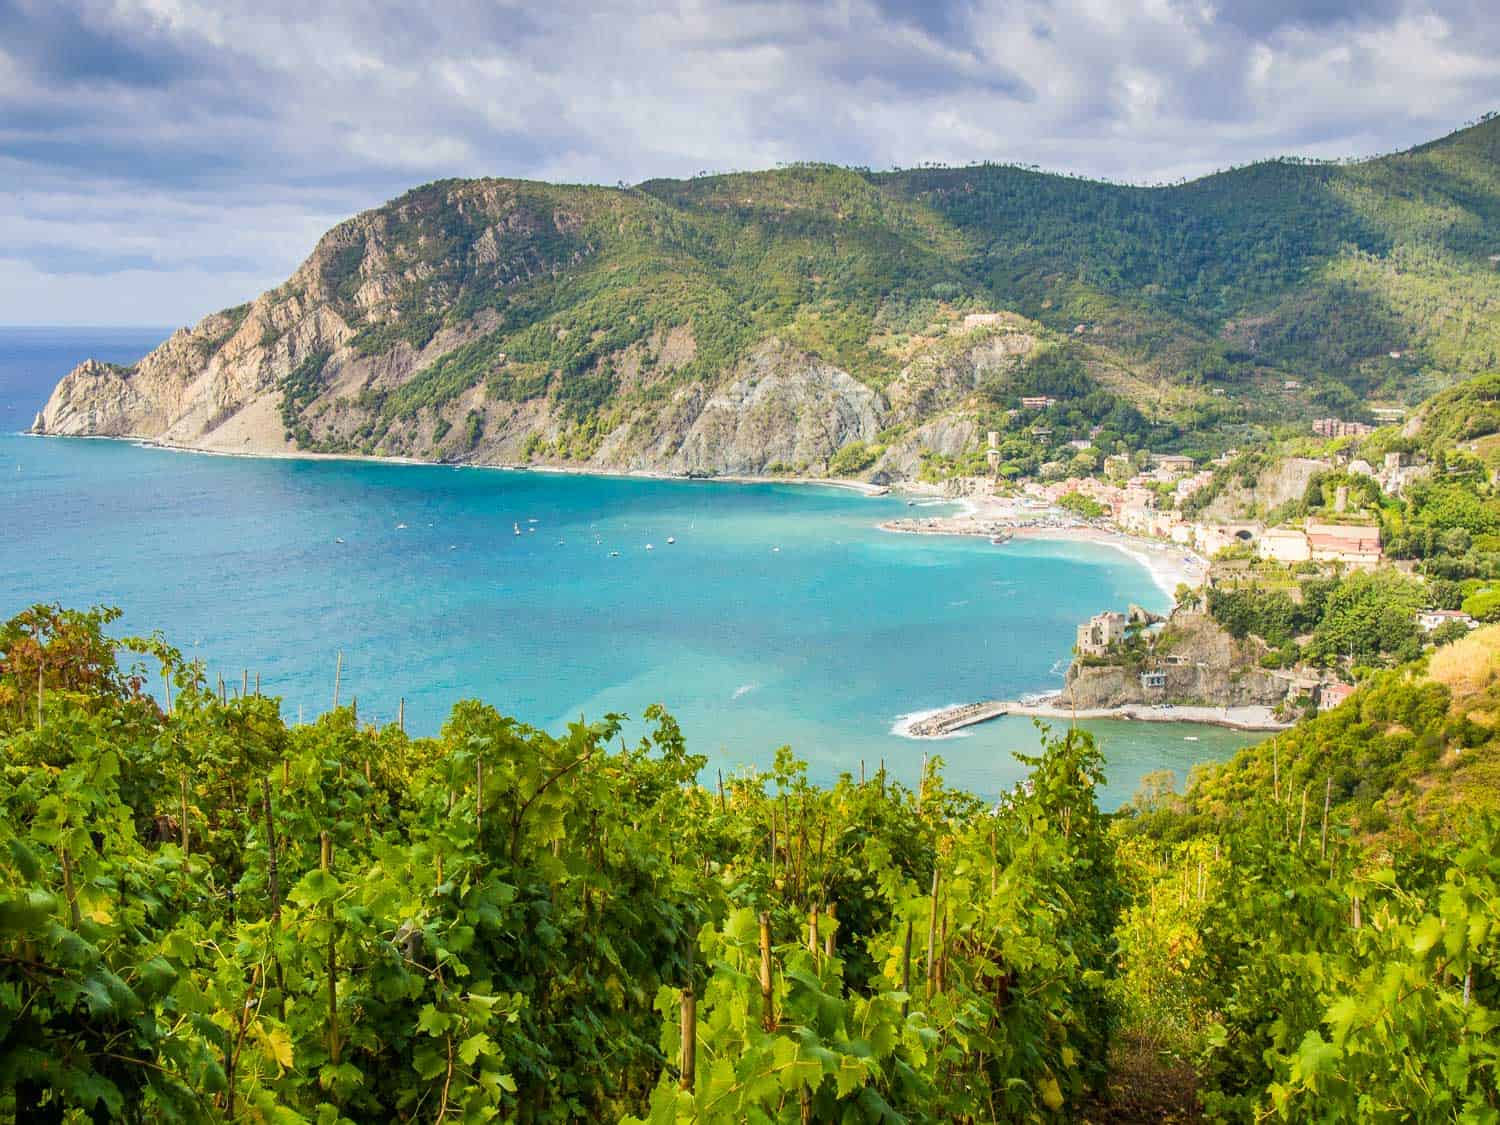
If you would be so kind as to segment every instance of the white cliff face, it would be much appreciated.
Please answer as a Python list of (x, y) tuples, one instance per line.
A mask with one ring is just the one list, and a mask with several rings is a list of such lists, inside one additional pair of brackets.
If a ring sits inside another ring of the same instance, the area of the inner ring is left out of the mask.
[(876, 393), (839, 369), (771, 340), (757, 348), (734, 372), (732, 380), (708, 396), (667, 462), (669, 467), (681, 471), (761, 472), (771, 465), (803, 466), (820, 473), (830, 456), (849, 441), (874, 439), (885, 406)]

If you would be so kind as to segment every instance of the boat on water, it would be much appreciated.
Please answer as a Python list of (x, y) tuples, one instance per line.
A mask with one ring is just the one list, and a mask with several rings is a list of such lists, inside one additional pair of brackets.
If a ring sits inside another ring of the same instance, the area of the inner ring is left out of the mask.
[(1199, 741), (1199, 736), (1193, 736), (1184, 736), (1184, 741), (1196, 742)]
[(344, 544), (345, 540), (341, 537), (336, 537), (335, 542), (337, 544)]
[(650, 551), (654, 550), (654, 545), (650, 543), (645, 544), (645, 550)]
[(401, 530), (407, 529), (407, 524), (403, 522), (399, 522), (394, 529)]
[(521, 530), (520, 530), (518, 522), (513, 523), (513, 530), (515, 535), (517, 536), (521, 535)]
[(613, 550), (609, 552), (609, 557), (613, 558), (621, 556), (621, 552), (617, 550)]
[(669, 546), (676, 543), (675, 537), (670, 536), (666, 540), (666, 542)]
[(1008, 542), (1013, 538), (1013, 534), (1009, 532), (1002, 532), (990, 537), (990, 543), (994, 545), (1002, 545)]

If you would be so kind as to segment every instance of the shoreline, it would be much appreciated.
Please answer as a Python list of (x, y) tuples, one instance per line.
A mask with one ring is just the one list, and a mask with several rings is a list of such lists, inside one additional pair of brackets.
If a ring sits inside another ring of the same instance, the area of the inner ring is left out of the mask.
[(1061, 695), (1053, 695), (1044, 700), (1028, 703), (1007, 704), (1007, 714), (1048, 719), (1095, 719), (1165, 723), (1179, 722), (1215, 726), (1244, 731), (1276, 732), (1292, 728), (1296, 722), (1285, 722), (1275, 718), (1271, 708), (1258, 705), (1236, 706), (1215, 706), (1140, 704), (1129, 704), (1108, 708), (1075, 709), (1056, 705), (1053, 701)]
[(1217, 727), (1241, 731), (1274, 733), (1291, 728), (1295, 723), (1278, 720), (1269, 707), (1255, 705), (1218, 707), (1183, 705), (1126, 704), (1114, 707), (1077, 709), (1059, 705), (1060, 692), (1024, 700), (979, 702), (910, 713), (898, 717), (891, 729), (892, 734), (916, 741), (936, 741), (964, 737), (969, 729), (1004, 717), (1025, 717), (1074, 723), (1078, 720), (1161, 723), (1184, 723)]
[(303, 450), (259, 451), (223, 450), (168, 442), (159, 439), (128, 435), (38, 433), (28, 429), (16, 432), (15, 436), (28, 438), (123, 442), (140, 447), (170, 452), (243, 459), (283, 461), (337, 461), (437, 468), (451, 468), (624, 479), (675, 481), (687, 483), (786, 484), (838, 488), (869, 497), (878, 497), (904, 491), (899, 486), (884, 486), (854, 479), (768, 476), (737, 474), (697, 476), (660, 470), (612, 470), (585, 466), (435, 461), (404, 456), (345, 453), (324, 453)]
[[(842, 489), (865, 497), (896, 496), (957, 507), (956, 515), (883, 521), (875, 527), (890, 533), (989, 537), (1001, 531), (1017, 539), (1092, 543), (1115, 550), (1145, 569), (1155, 586), (1174, 604), (1178, 584), (1200, 587), (1207, 577), (1207, 563), (1189, 550), (1139, 538), (1063, 516), (1057, 509), (1020, 509), (1014, 504), (970, 497), (948, 498), (931, 485), (904, 481), (888, 487), (842, 478), (772, 477), (743, 474), (697, 476), (654, 470), (603, 470), (585, 466), (492, 464), (429, 461), (410, 457), (321, 453), (309, 451), (241, 451), (208, 449), (129, 435), (41, 435), (28, 430), (16, 434), (23, 437), (125, 442), (140, 447), (185, 454), (267, 460), (338, 461), (604, 478), (746, 485), (785, 484)], [(1265, 715), (1230, 715), (1237, 709), (1187, 708), (1160, 709), (1140, 706), (1074, 711), (1047, 705), (1043, 697), (1029, 697), (1035, 701), (983, 704), (989, 718), (1011, 715), (1058, 719), (1086, 718), (1124, 721), (1195, 722), (1244, 730), (1278, 730), (1286, 727)], [(899, 716), (889, 733), (916, 740), (963, 737), (961, 728), (934, 734), (913, 733), (909, 727), (930, 721), (957, 706)]]
[(961, 501), (968, 510), (954, 516), (884, 521), (878, 528), (896, 534), (937, 535), (990, 538), (1002, 534), (1018, 539), (1092, 543), (1118, 551), (1142, 566), (1173, 607), (1178, 585), (1200, 588), (1207, 579), (1209, 564), (1189, 548), (1136, 537), (1122, 531), (1073, 520), (1059, 514), (1056, 509), (1035, 509), (1022, 512), (1011, 506), (987, 513), (982, 502), (971, 500)]

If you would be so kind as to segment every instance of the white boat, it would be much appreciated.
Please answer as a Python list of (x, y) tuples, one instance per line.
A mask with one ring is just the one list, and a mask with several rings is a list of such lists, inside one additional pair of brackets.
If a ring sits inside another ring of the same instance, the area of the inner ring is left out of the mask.
[(1184, 736), (1184, 741), (1196, 742), (1200, 740), (1198, 736)]
[(517, 536), (521, 535), (521, 531), (518, 523), (513, 523), (513, 527), (514, 533)]
[(773, 546), (771, 550), (774, 553), (780, 553), (780, 546)]
[(345, 540), (341, 537), (336, 537), (335, 542), (337, 544), (344, 544)]
[(676, 543), (675, 537), (670, 536), (666, 540), (666, 542), (669, 546)]
[(613, 558), (620, 556), (621, 552), (617, 550), (613, 550), (609, 552), (609, 557)]
[(654, 550), (654, 545), (648, 542), (645, 546), (645, 550), (649, 551)]
[(401, 522), (396, 525), (396, 530), (402, 530), (407, 529), (407, 524)]

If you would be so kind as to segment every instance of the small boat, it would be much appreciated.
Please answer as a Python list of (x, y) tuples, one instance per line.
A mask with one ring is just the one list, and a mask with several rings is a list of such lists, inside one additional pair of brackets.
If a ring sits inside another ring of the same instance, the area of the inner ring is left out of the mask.
[(518, 523), (513, 523), (513, 527), (514, 533), (517, 536), (521, 535), (521, 531)]
[(645, 544), (645, 550), (650, 551), (654, 550), (654, 545), (650, 543)]
[(450, 545), (448, 549), (451, 552), (457, 550), (456, 545)]
[(991, 544), (998, 545), (1002, 545), (1010, 541), (1012, 537), (1012, 533), (1004, 532), (990, 537)]
[(407, 524), (403, 522), (399, 522), (394, 529), (399, 530), (403, 530), (407, 529)]
[(1184, 741), (1195, 742), (1199, 741), (1199, 736), (1184, 736)]
[(675, 537), (669, 536), (666, 541), (667, 545), (671, 545), (676, 543)]
[(341, 537), (336, 537), (335, 542), (337, 544), (344, 544), (345, 540)]
[(609, 557), (613, 558), (621, 556), (621, 552), (617, 550), (613, 550), (609, 552)]
[(773, 546), (771, 550), (774, 553), (780, 553), (780, 546)]
[(534, 526), (527, 529), (529, 533), (533, 533), (537, 530)]
[(528, 518), (528, 524), (535, 524), (540, 521), (536, 518)]

